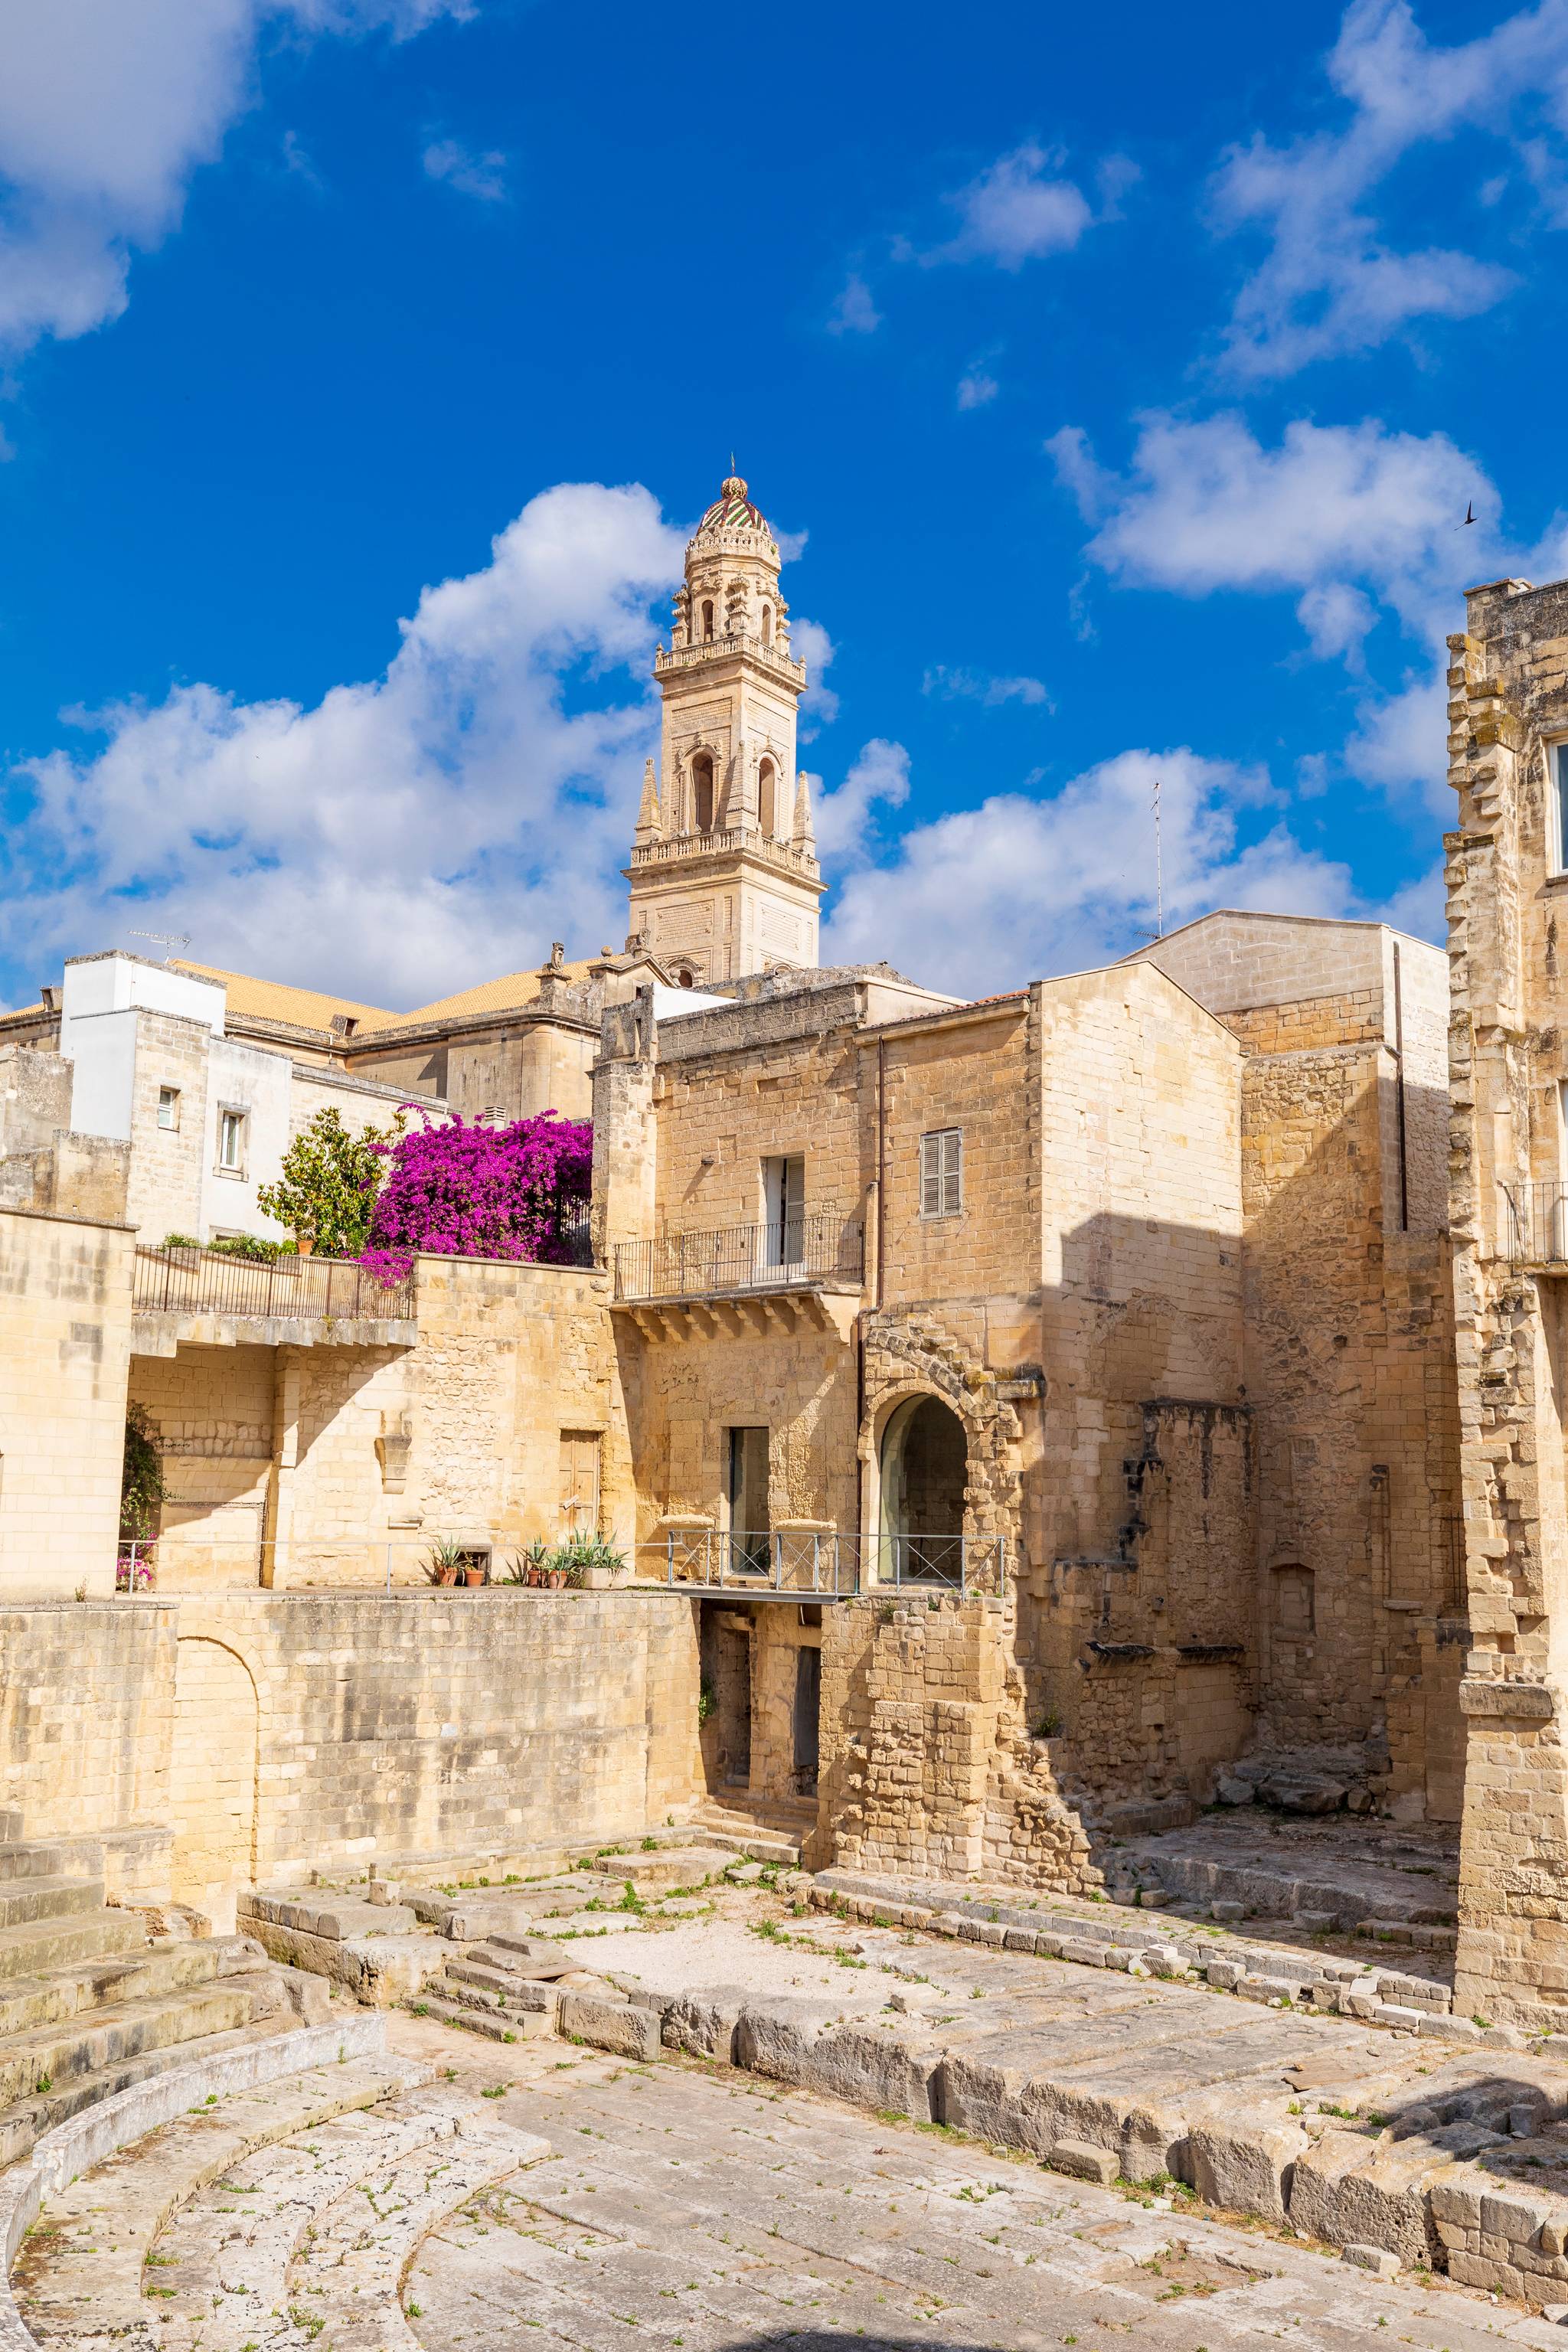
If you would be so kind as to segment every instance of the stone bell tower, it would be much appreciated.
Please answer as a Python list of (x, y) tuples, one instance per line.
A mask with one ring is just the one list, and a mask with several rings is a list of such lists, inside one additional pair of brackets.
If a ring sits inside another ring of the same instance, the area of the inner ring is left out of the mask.
[(684, 586), (674, 600), (672, 644), (656, 654), (655, 671), (663, 703), (660, 769), (648, 761), (629, 868), (631, 931), (679, 980), (698, 986), (780, 966), (816, 966), (821, 879), (815, 852), (809, 792), (795, 768), (796, 714), (806, 670), (790, 653), (787, 609), (779, 593), (780, 554), (765, 519), (748, 499), (746, 482), (731, 474), (687, 548)]

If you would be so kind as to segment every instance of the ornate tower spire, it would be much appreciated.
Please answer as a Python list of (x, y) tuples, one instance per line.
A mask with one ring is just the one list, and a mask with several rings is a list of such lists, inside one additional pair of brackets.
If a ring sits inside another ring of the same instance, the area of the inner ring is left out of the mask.
[(818, 904), (823, 889), (811, 834), (809, 795), (790, 787), (795, 772), (796, 711), (806, 671), (790, 652), (787, 606), (779, 593), (780, 550), (744, 479), (731, 470), (687, 548), (684, 583), (674, 600), (671, 646), (656, 656), (655, 673), (663, 704), (659, 787), (646, 777), (630, 868), (632, 932), (647, 932), (654, 955), (694, 982), (727, 980), (777, 965), (816, 965)]

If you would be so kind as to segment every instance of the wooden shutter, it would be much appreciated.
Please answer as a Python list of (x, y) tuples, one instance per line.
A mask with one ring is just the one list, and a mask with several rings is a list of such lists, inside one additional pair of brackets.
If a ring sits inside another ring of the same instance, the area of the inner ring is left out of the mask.
[(600, 1434), (595, 1432), (565, 1431), (561, 1432), (561, 1517), (565, 1529), (592, 1534), (597, 1531), (599, 1510)]
[(923, 1218), (957, 1214), (962, 1205), (962, 1131), (955, 1129), (931, 1132), (921, 1138), (921, 1213)]

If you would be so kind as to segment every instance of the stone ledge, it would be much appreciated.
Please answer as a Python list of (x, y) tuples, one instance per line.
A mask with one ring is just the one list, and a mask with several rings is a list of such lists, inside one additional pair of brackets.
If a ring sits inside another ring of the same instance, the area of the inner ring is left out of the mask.
[(1466, 1717), (1541, 1721), (1552, 1719), (1556, 1712), (1554, 1693), (1543, 1683), (1466, 1676), (1459, 1684), (1459, 1708)]

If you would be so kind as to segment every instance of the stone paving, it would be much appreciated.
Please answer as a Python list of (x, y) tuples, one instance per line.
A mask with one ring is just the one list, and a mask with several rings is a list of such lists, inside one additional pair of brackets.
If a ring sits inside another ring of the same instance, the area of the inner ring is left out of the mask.
[(458, 2087), (512, 2085), (498, 2104), (508, 2121), (551, 2141), (553, 2158), (462, 2205), (425, 2241), (405, 2281), (404, 2309), (426, 2352), (526, 2352), (665, 2345), (676, 2352), (724, 2352), (728, 2347), (998, 2347), (1113, 2352), (1130, 2337), (1157, 2352), (1202, 2352), (1284, 2341), (1326, 2352), (1397, 2341), (1436, 2352), (1479, 2352), (1503, 2339), (1545, 2348), (1563, 2343), (1561, 2328), (1446, 2284), (1378, 2278), (1320, 2250), (1214, 2222), (1172, 2194), (1131, 2194), (1057, 2177), (1016, 2156), (680, 2061), (646, 2069), (538, 2042), (464, 2061), (460, 2036), (423, 2020), (397, 2019), (392, 2035), (403, 2050), (458, 2065)]

